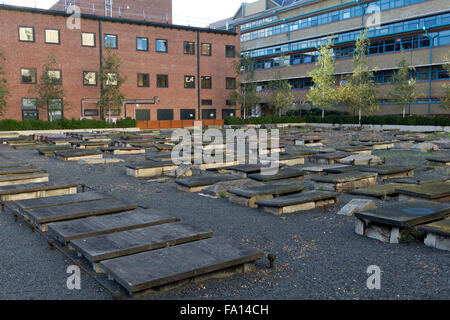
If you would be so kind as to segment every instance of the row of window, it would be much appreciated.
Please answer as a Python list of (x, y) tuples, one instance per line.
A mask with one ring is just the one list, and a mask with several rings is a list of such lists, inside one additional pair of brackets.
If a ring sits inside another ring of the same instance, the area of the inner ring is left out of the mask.
[[(410, 72), (410, 77), (418, 82), (423, 81), (429, 81), (431, 72), (431, 81), (444, 80), (450, 80), (450, 74), (441, 66), (433, 66), (430, 73), (429, 67), (420, 67)], [(392, 83), (393, 80), (394, 70), (383, 70), (374, 72), (374, 79), (373, 77), (374, 84), (387, 84)], [(289, 82), (293, 90), (303, 89), (307, 89), (311, 88), (314, 84), (311, 78), (300, 78), (298, 79), (290, 79)], [(271, 90), (270, 82), (265, 82), (257, 85), (256, 90), (258, 92), (265, 92)], [(337, 76), (337, 81), (341, 77)], [(341, 80), (342, 83), (346, 81)]]
[[(37, 73), (36, 69), (21, 69), (20, 71), (22, 84), (37, 84)], [(83, 85), (88, 86), (97, 86), (98, 78), (98, 73), (95, 71), (83, 71)], [(137, 87), (150, 87), (150, 74), (144, 73), (137, 73)], [(169, 77), (165, 74), (156, 74), (156, 88), (169, 88)], [(54, 84), (62, 84), (62, 70), (49, 70), (48, 73), (49, 78), (52, 79)], [(184, 88), (195, 88), (196, 86), (195, 76), (189, 75), (184, 75)], [(201, 76), (201, 89), (212, 89), (212, 76)], [(225, 88), (231, 90), (236, 89), (236, 79), (228, 77), (225, 80)], [(113, 73), (108, 73), (106, 83), (108, 85), (117, 85), (117, 74)]]
[[(34, 27), (19, 26), (19, 41), (24, 42), (35, 42), (35, 36)], [(52, 44), (60, 44), (60, 31), (57, 29), (45, 29), (44, 32), (45, 43)], [(81, 32), (81, 45), (84, 47), (96, 47), (96, 34), (89, 32)], [(104, 44), (105, 48), (118, 49), (118, 35), (110, 34), (104, 34)], [(149, 39), (145, 37), (136, 37), (136, 51), (149, 51)], [(155, 52), (168, 53), (168, 39), (155, 39)], [(212, 43), (200, 43), (200, 53), (204, 56), (212, 56)], [(195, 54), (195, 42), (185, 41), (183, 46), (184, 50), (184, 54), (193, 55)], [(235, 45), (226, 45), (225, 47), (226, 57), (233, 59), (236, 55)]]
[[(431, 42), (429, 38), (423, 35), (414, 35), (405, 37), (371, 42), (366, 54), (369, 55), (374, 55), (426, 48), (430, 47)], [(318, 61), (318, 51), (313, 51), (311, 52), (303, 53), (265, 59), (260, 59), (255, 61), (254, 68), (256, 70), (276, 68), (288, 65), (295, 65), (313, 63)], [(334, 55), (336, 59), (353, 58), (354, 49), (354, 45), (334, 48)], [(446, 31), (437, 32), (434, 41), (433, 46), (437, 47), (450, 45), (450, 30), (444, 30)]]
[[(369, 38), (376, 37), (405, 32), (414, 31), (421, 31), (425, 27), (441, 26), (450, 24), (450, 13), (443, 14), (422, 18), (414, 19), (406, 21), (384, 25), (376, 28), (370, 28), (367, 34)], [(269, 47), (265, 48), (246, 51), (241, 54), (248, 55), (253, 58), (277, 54), (308, 49), (315, 49), (328, 42), (328, 37), (322, 37), (313, 39), (298, 41), (286, 44)], [(341, 33), (333, 36), (333, 43), (335, 44), (356, 41), (360, 36), (360, 30)]]
[[(258, 39), (307, 28), (353, 18), (363, 16), (363, 10), (360, 6), (355, 6), (353, 7), (327, 13), (278, 25), (243, 34), (241, 36), (241, 42), (244, 42)], [(427, 1), (429, 0), (379, 0), (371, 3), (367, 8), (364, 13), (368, 14), (391, 9), (403, 7), (409, 5)]]

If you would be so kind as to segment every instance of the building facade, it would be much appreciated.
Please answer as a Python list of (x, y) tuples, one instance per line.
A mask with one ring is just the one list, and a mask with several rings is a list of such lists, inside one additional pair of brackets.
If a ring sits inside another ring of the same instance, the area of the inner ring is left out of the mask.
[[(5, 59), (3, 64), (9, 92), (8, 105), (2, 116), (3, 119), (29, 119), (88, 118), (99, 119), (101, 115), (97, 104), (104, 84), (99, 79), (100, 68), (107, 51), (115, 52), (122, 58), (121, 75), (127, 79), (120, 88), (125, 97), (120, 114), (112, 114), (115, 118), (131, 117), (140, 120), (179, 120), (222, 119), (230, 115), (239, 115), (229, 101), (229, 95), (237, 81), (232, 62), (238, 59), (235, 52), (239, 51), (239, 36), (235, 32), (172, 25), (168, 24), (81, 14), (79, 28), (73, 28), (74, 23), (71, 16), (61, 11), (44, 10), (0, 5), (0, 51)], [(59, 101), (49, 101), (48, 106), (40, 107), (36, 106), (36, 96), (31, 88), (35, 87), (51, 54), (56, 59), (56, 67), (51, 72), (52, 76), (59, 80), (65, 92), (64, 104)]]
[(50, 10), (65, 11), (72, 5), (79, 7), (82, 13), (104, 16), (128, 19), (149, 21), (165, 23), (172, 23), (172, 0), (60, 0), (50, 8)]
[[(284, 79), (289, 80), (296, 98), (297, 106), (302, 108), (310, 105), (306, 96), (313, 83), (308, 74), (315, 66), (318, 56), (318, 47), (332, 38), (336, 63), (335, 71), (337, 84), (352, 72), (354, 44), (363, 29), (367, 27), (370, 43), (367, 59), (374, 72), (380, 107), (378, 113), (387, 114), (400, 114), (403, 109), (389, 98), (389, 92), (393, 89), (392, 78), (403, 53), (407, 61), (416, 70), (410, 73), (416, 81), (415, 88), (417, 99), (407, 110), (410, 114), (447, 114), (440, 106), (440, 99), (444, 93), (443, 86), (449, 82), (450, 76), (443, 67), (450, 60), (450, 5), (448, 0), (320, 0), (260, 0), (255, 2), (241, 5), (234, 17), (210, 26), (219, 29), (240, 28), (241, 53), (250, 55), (255, 61), (255, 80), (258, 84), (257, 89), (262, 95), (261, 104), (254, 110), (255, 114), (267, 113), (267, 94), (263, 94), (277, 73)], [(336, 109), (346, 109), (336, 105)]]

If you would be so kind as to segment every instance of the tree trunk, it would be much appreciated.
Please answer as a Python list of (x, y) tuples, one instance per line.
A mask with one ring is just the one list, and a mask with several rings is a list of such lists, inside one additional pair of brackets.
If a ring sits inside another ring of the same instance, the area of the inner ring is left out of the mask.
[(405, 117), (405, 109), (406, 109), (404, 105), (403, 104), (403, 108), (402, 113), (404, 119)]
[(361, 108), (359, 108), (359, 124), (361, 127)]
[(322, 120), (324, 117), (324, 108), (322, 108)]

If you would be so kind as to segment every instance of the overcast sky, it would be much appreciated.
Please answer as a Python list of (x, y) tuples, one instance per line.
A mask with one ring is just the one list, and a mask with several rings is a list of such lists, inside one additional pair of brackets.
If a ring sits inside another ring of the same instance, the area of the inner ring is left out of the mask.
[[(173, 0), (173, 24), (179, 24), (197, 26), (205, 26), (212, 22), (213, 22), (227, 18), (235, 14), (242, 2), (253, 2), (257, 0)], [(47, 9), (57, 2), (56, 0), (0, 0), (0, 4), (7, 4), (43, 8)], [(130, 7), (132, 7), (132, 0), (130, 0)], [(81, 0), (85, 2), (89, 2), (89, 0)]]

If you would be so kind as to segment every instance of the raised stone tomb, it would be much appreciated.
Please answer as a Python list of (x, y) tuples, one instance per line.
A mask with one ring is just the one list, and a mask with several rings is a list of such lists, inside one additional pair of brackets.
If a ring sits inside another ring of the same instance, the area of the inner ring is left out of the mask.
[(346, 192), (354, 189), (371, 187), (377, 184), (377, 173), (371, 173), (355, 171), (351, 172), (344, 173), (338, 174), (331, 174), (312, 177), (311, 179), (314, 183), (314, 188), (317, 190), (321, 190), (341, 192)]

